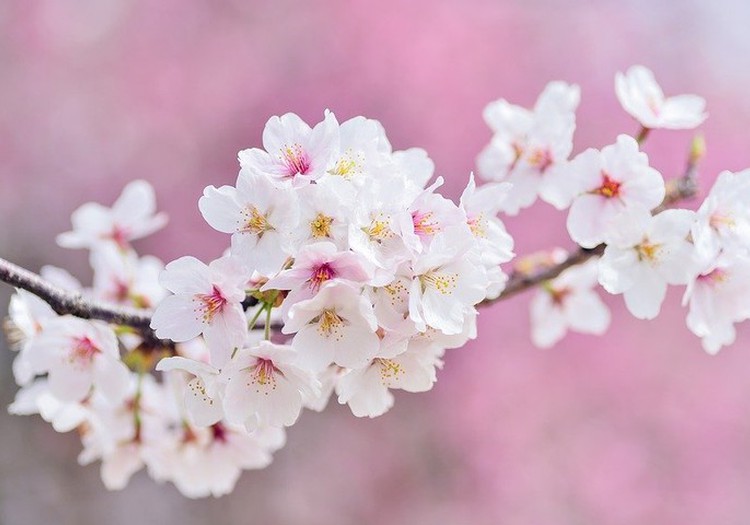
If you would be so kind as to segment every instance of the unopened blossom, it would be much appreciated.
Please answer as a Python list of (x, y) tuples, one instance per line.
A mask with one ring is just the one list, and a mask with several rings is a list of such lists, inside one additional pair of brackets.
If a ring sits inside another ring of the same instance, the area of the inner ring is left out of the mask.
[(560, 341), (569, 330), (582, 333), (600, 335), (606, 332), (611, 320), (610, 312), (595, 290), (598, 275), (597, 260), (591, 260), (585, 264), (567, 269), (556, 278), (543, 284), (533, 298), (530, 306), (532, 342), (538, 347), (548, 348)]
[(434, 345), (415, 342), (399, 354), (382, 353), (364, 367), (348, 371), (337, 380), (336, 388), (339, 404), (348, 404), (354, 415), (358, 417), (378, 417), (390, 409), (395, 401), (390, 389), (400, 389), (410, 392), (423, 392), (431, 389), (436, 379), (436, 368), (442, 366), (440, 358), (442, 351)]
[(720, 174), (703, 203), (698, 210), (696, 221), (691, 231), (698, 253), (709, 259), (716, 257), (722, 249), (735, 250), (750, 252), (750, 169), (735, 173), (725, 171)]
[(157, 337), (171, 339), (176, 342), (183, 342), (203, 334), (211, 352), (212, 365), (220, 368), (235, 348), (242, 346), (247, 336), (247, 327), (245, 314), (241, 304), (245, 297), (244, 283), (247, 279), (237, 261), (230, 258), (217, 259), (206, 265), (194, 257), (186, 256), (169, 263), (160, 277), (161, 284), (174, 294), (165, 298), (158, 306), (152, 317), (151, 326)]
[(251, 431), (261, 425), (267, 425), (275, 427), (289, 426), (295, 423), (301, 410), (304, 399), (314, 397), (320, 394), (320, 384), (315, 376), (297, 365), (298, 358), (296, 349), (286, 345), (278, 345), (265, 340), (250, 348), (241, 349), (226, 367), (226, 386), (223, 403), (227, 420), (233, 423), (244, 425)]
[(683, 299), (683, 305), (688, 305), (687, 326), (693, 333), (702, 339), (703, 348), (710, 354), (716, 354), (722, 347), (733, 343), (736, 337), (735, 324), (750, 318), (750, 259), (746, 254), (736, 253), (723, 253), (713, 260), (704, 265), (688, 284)]
[(337, 159), (339, 151), (339, 126), (333, 113), (326, 110), (324, 120), (312, 128), (294, 113), (271, 117), (266, 124), (263, 133), (263, 149), (253, 148), (241, 151), (239, 155), (239, 161), (243, 170), (264, 175), (284, 186), (297, 187), (303, 186), (322, 177), (328, 170), (335, 169), (334, 163)]
[(315, 297), (297, 303), (290, 309), (287, 322), (281, 331), (286, 334), (295, 333), (292, 345), (298, 353), (300, 365), (312, 371), (321, 371), (332, 363), (349, 368), (360, 368), (375, 356), (379, 347), (379, 339), (376, 334), (377, 322), (370, 302), (355, 285), (344, 282), (333, 282), (323, 286)]
[(580, 90), (577, 86), (559, 82), (550, 82), (539, 97), (533, 111), (513, 105), (502, 99), (489, 104), (484, 111), (484, 119), (494, 133), (490, 143), (480, 154), (477, 160), (479, 173), (486, 179), (496, 181), (506, 181), (512, 184), (507, 198), (502, 205), (503, 212), (513, 215), (533, 204), (539, 194), (545, 199), (545, 188), (549, 183), (547, 175), (560, 163), (566, 161), (572, 150), (572, 140), (575, 129), (575, 114), (580, 98)]
[(128, 184), (111, 208), (95, 203), (87, 203), (76, 210), (71, 217), (73, 230), (59, 235), (56, 240), (60, 246), (67, 248), (84, 248), (93, 249), (106, 244), (113, 244), (122, 249), (129, 248), (130, 242), (149, 235), (162, 228), (168, 222), (165, 213), (156, 213), (155, 195), (152, 186), (144, 180), (137, 180)]
[(83, 320), (72, 316), (63, 316), (47, 322), (40, 333), (33, 339), (28, 349), (28, 354), (35, 374), (48, 373), (50, 392), (63, 401), (79, 401), (88, 396), (92, 386), (109, 400), (116, 401), (122, 397), (127, 389), (130, 373), (119, 357), (117, 338), (111, 328), (104, 323)]
[(183, 399), (185, 413), (194, 425), (202, 427), (209, 426), (221, 420), (224, 416), (221, 397), (223, 393), (225, 382), (220, 370), (206, 363), (178, 356), (162, 359), (156, 366), (156, 371), (167, 372), (178, 370), (186, 372), (193, 376), (185, 385)]
[(310, 244), (302, 248), (296, 255), (293, 266), (268, 280), (261, 290), (287, 290), (291, 291), (285, 302), (287, 307), (299, 301), (313, 297), (321, 288), (324, 284), (336, 280), (343, 280), (355, 283), (363, 284), (369, 280), (372, 274), (371, 270), (363, 259), (355, 253), (348, 251), (341, 251), (331, 242), (326, 241)]
[(639, 150), (637, 142), (630, 136), (620, 134), (615, 144), (604, 147), (601, 151), (593, 149), (586, 150), (552, 175), (555, 191), (548, 194), (548, 201), (560, 209), (570, 206), (567, 222), (567, 229), (572, 239), (584, 248), (592, 248), (603, 242), (615, 217), (636, 205), (651, 211), (662, 202), (666, 193), (664, 181), (660, 173), (648, 165), (648, 157)]
[(638, 319), (653, 319), (658, 315), (667, 290), (667, 285), (687, 284), (694, 269), (694, 247), (687, 238), (695, 218), (694, 212), (687, 210), (666, 210), (653, 217), (647, 209), (636, 207), (616, 218), (606, 238), (607, 245), (599, 265), (599, 283), (611, 294), (623, 294), (627, 309)]
[(272, 274), (279, 271), (290, 254), (291, 233), (297, 226), (299, 218), (299, 209), (297, 193), (287, 188), (278, 188), (265, 176), (253, 173), (240, 173), (235, 186), (207, 187), (199, 202), (199, 208), (205, 220), (215, 229), (221, 232), (231, 234), (232, 253), (241, 260), (251, 269), (265, 275)]
[(694, 95), (682, 95), (666, 97), (651, 71), (643, 66), (637, 65), (630, 68), (625, 74), (618, 72), (615, 81), (615, 85), (617, 97), (624, 109), (641, 124), (644, 128), (653, 129), (663, 128), (668, 129), (691, 129), (697, 127), (706, 119), (705, 106), (705, 100), (701, 97)]

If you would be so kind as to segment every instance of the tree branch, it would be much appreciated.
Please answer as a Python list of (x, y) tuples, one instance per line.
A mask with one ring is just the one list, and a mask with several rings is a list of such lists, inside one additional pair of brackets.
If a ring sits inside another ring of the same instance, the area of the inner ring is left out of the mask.
[[(134, 329), (142, 336), (147, 346), (165, 348), (174, 348), (174, 343), (158, 339), (150, 327), (152, 311), (108, 304), (84, 297), (81, 293), (65, 290), (45, 280), (39, 275), (0, 258), (0, 281), (7, 283), (35, 294), (51, 306), (54, 311), (62, 316), (68, 314), (85, 319), (95, 319)], [(583, 263), (603, 253), (606, 245), (602, 244), (592, 249), (581, 248), (569, 254), (562, 262), (527, 272), (516, 270), (512, 273), (504, 291), (495, 299), (482, 301), (479, 306), (486, 306), (509, 298), (559, 276), (564, 270)], [(657, 213), (680, 201), (694, 197), (697, 192), (697, 163), (703, 155), (702, 139), (694, 139), (686, 170), (683, 176), (668, 182), (666, 195), (664, 201), (653, 213)], [(254, 299), (249, 298), (246, 302), (248, 306), (257, 303)]]

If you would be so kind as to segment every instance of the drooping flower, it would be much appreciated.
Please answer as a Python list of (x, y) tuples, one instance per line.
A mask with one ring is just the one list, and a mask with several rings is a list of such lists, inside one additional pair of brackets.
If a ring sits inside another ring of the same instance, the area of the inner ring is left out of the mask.
[(532, 300), (530, 308), (531, 318), (532, 341), (537, 346), (543, 348), (551, 347), (562, 339), (569, 330), (582, 333), (600, 335), (606, 331), (611, 321), (610, 311), (595, 291), (598, 273), (597, 260), (591, 260), (585, 264), (567, 269), (556, 278), (543, 284)]
[(617, 97), (624, 109), (644, 127), (650, 129), (691, 129), (697, 127), (706, 119), (705, 106), (705, 100), (701, 97), (694, 95), (681, 95), (670, 97), (666, 97), (651, 71), (643, 66), (636, 65), (629, 68), (625, 74), (617, 72), (615, 83)]

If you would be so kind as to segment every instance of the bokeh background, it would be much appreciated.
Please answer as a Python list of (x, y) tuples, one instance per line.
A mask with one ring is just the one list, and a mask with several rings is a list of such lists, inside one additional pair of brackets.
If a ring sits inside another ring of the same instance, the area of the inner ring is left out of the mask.
[[(396, 148), (421, 146), (431, 153), (452, 197), (457, 197), (489, 133), (480, 118), (483, 105), (500, 96), (530, 106), (547, 81), (557, 79), (580, 83), (583, 93), (575, 151), (612, 142), (618, 132), (635, 132), (638, 126), (620, 110), (613, 93), (613, 74), (637, 62), (650, 66), (668, 93), (696, 92), (707, 97), (711, 118), (703, 127), (710, 151), (702, 166), (704, 189), (720, 170), (750, 167), (750, 32), (750, 4), (744, 0), (576, 0), (247, 1), (241, 0), (1, 0), (0, 5), (0, 255), (37, 270), (45, 262), (66, 267), (83, 279), (89, 278), (85, 254), (57, 249), (53, 236), (69, 227), (69, 212), (88, 199), (110, 204), (128, 180), (145, 177), (156, 187), (161, 207), (171, 215), (171, 226), (137, 247), (167, 260), (186, 254), (215, 258), (227, 241), (202, 222), (195, 203), (205, 185), (234, 182), (237, 150), (259, 144), (263, 124), (270, 115), (293, 111), (314, 122), (330, 107), (341, 120), (361, 114), (381, 120)], [(98, 480), (98, 466), (79, 467), (74, 459), (81, 445), (75, 435), (58, 435), (40, 419), (0, 416), (0, 522), (4, 524), (236, 523), (375, 524), (700, 524), (745, 525), (750, 522), (750, 347), (746, 329), (735, 346), (709, 358), (685, 327), (679, 291), (672, 292), (659, 320), (640, 323), (627, 314), (619, 297), (608, 299), (615, 321), (605, 337), (570, 336), (553, 350), (541, 351), (529, 344), (528, 295), (481, 312), (479, 340), (451, 353), (432, 393), (397, 396), (396, 408), (379, 420), (356, 420), (345, 407), (332, 406), (323, 414), (304, 413), (270, 469), (244, 474), (234, 493), (219, 500), (188, 501), (169, 485), (159, 486), (140, 473), (122, 493), (108, 493)], [(542, 203), (508, 224), (520, 254), (556, 245), (567, 246), (563, 216)], [(668, 176), (681, 173), (690, 133), (654, 133), (645, 147), (655, 166)], [(0, 404), (7, 405), (16, 391), (10, 373), (11, 354), (3, 349), (0, 358)], [(0, 310), (5, 311), (10, 289), (0, 286)]]

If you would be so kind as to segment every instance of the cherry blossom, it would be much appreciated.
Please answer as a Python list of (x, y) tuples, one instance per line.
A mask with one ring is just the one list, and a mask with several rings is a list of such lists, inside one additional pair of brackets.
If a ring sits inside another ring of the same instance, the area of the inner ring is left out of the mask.
[(294, 113), (288, 113), (279, 117), (271, 117), (266, 124), (263, 134), (263, 145), (266, 151), (255, 148), (241, 151), (238, 156), (242, 169), (254, 173), (261, 173), (286, 186), (297, 187), (305, 185), (321, 177), (329, 170), (335, 170), (334, 160), (336, 160), (339, 152), (339, 126), (333, 113), (326, 111), (324, 120), (312, 128)]
[(572, 239), (585, 248), (593, 248), (604, 241), (612, 222), (617, 215), (634, 206), (641, 206), (651, 211), (663, 201), (665, 194), (664, 180), (658, 171), (648, 165), (648, 157), (639, 150), (637, 142), (630, 136), (620, 135), (615, 143), (600, 150), (588, 149), (550, 176), (556, 179), (553, 184), (555, 190), (548, 193), (549, 201), (561, 210), (570, 206), (567, 222), (567, 229)]
[(624, 109), (641, 124), (644, 128), (653, 129), (663, 128), (668, 129), (691, 129), (697, 127), (706, 119), (705, 106), (705, 100), (701, 97), (694, 95), (680, 95), (667, 98), (656, 81), (652, 72), (644, 66), (637, 65), (630, 68), (625, 74), (617, 72), (615, 83), (617, 97)]
[(57, 241), (60, 246), (67, 248), (85, 248), (92, 249), (111, 242), (122, 249), (128, 249), (131, 241), (147, 236), (164, 227), (167, 221), (166, 215), (162, 213), (155, 213), (155, 197), (153, 188), (146, 181), (136, 180), (127, 185), (120, 196), (111, 208), (94, 203), (85, 204), (75, 211), (72, 216), (73, 230), (59, 235)]
[(93, 386), (110, 400), (116, 401), (124, 394), (130, 373), (127, 368), (119, 359), (117, 338), (111, 328), (103, 323), (87, 321), (70, 316), (65, 316), (47, 321), (40, 333), (29, 344), (28, 353), (35, 374), (48, 373), (50, 391), (61, 401), (79, 401), (85, 398)]
[(545, 348), (551, 347), (562, 339), (569, 330), (588, 334), (601, 335), (608, 329), (611, 319), (610, 311), (595, 291), (598, 274), (598, 260), (592, 260), (587, 263), (566, 270), (553, 280), (545, 283), (533, 298), (530, 306), (531, 320), (531, 334), (533, 343), (538, 347)]
[(292, 425), (298, 418), (304, 399), (314, 397), (320, 394), (320, 383), (313, 375), (295, 364), (298, 359), (297, 351), (290, 346), (273, 344), (269, 341), (261, 341), (254, 347), (241, 349), (228, 365), (226, 372), (226, 388), (223, 402), (227, 420), (236, 424), (243, 424), (251, 431), (262, 425), (277, 427)]
[(182, 370), (194, 376), (186, 385), (183, 399), (185, 412), (194, 425), (202, 427), (209, 426), (218, 422), (224, 417), (221, 401), (226, 382), (225, 378), (221, 376), (221, 371), (206, 363), (178, 356), (162, 359), (156, 366), (156, 371), (169, 372), (175, 370)]
[(611, 294), (623, 294), (628, 310), (638, 319), (654, 319), (658, 314), (667, 291), (667, 285), (687, 284), (694, 269), (694, 247), (687, 239), (695, 217), (694, 212), (687, 210), (666, 210), (653, 217), (645, 208), (636, 207), (616, 218), (606, 238), (607, 246), (600, 262), (599, 282)]
[(203, 333), (211, 352), (212, 363), (219, 367), (227, 360), (234, 349), (243, 345), (247, 334), (246, 318), (241, 303), (245, 297), (244, 283), (248, 280), (237, 261), (230, 258), (218, 259), (206, 265), (193, 257), (186, 256), (169, 263), (162, 274), (160, 281), (163, 286), (174, 294), (165, 298), (159, 305), (153, 315), (151, 325), (158, 337), (171, 339), (177, 342), (187, 341)]

